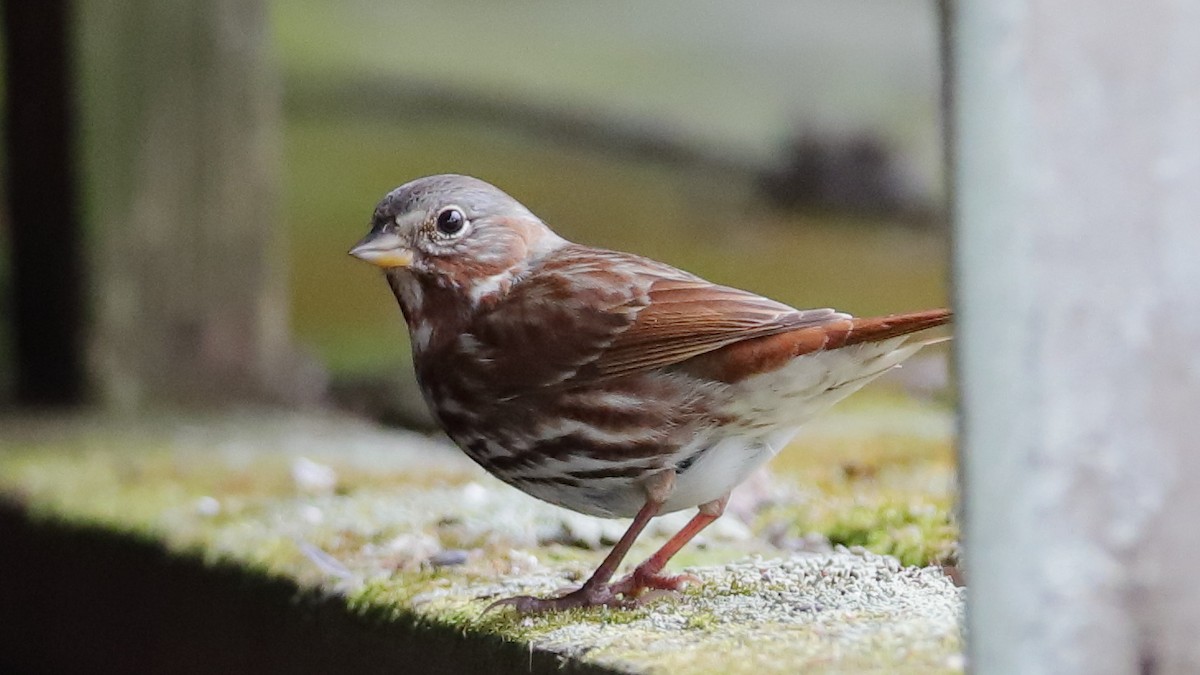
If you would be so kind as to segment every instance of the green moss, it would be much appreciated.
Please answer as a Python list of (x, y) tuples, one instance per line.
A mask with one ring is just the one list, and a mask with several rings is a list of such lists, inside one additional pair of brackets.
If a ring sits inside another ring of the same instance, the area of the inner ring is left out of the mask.
[(698, 612), (689, 616), (684, 627), (689, 630), (711, 630), (720, 624), (717, 618), (712, 612)]
[(912, 505), (898, 506), (889, 504), (878, 508), (860, 507), (853, 509), (836, 522), (830, 524), (827, 534), (832, 543), (848, 546), (861, 546), (875, 552), (894, 556), (907, 565), (952, 564), (956, 561), (957, 527), (947, 512), (932, 505)]
[(357, 615), (370, 621), (384, 623), (412, 617), (405, 603), (425, 587), (420, 580), (398, 579), (392, 579), (385, 581), (380, 580), (367, 583), (346, 595), (345, 600), (348, 608)]
[(649, 606), (628, 609), (604, 607), (569, 609), (561, 612), (524, 616), (507, 609), (501, 609), (479, 614), (472, 618), (467, 616), (464, 626), (522, 641), (536, 643), (558, 630), (588, 625), (618, 626), (631, 624), (646, 617), (651, 610)]
[[(797, 538), (817, 533), (835, 544), (864, 547), (873, 552), (895, 556), (907, 565), (953, 564), (957, 558), (959, 530), (954, 514), (956, 499), (955, 456), (949, 433), (949, 415), (936, 406), (920, 405), (878, 387), (849, 400), (836, 412), (818, 420), (773, 462), (773, 468), (799, 485), (800, 497), (759, 513), (754, 524), (756, 531)], [(894, 416), (886, 429), (879, 428), (880, 420)]]

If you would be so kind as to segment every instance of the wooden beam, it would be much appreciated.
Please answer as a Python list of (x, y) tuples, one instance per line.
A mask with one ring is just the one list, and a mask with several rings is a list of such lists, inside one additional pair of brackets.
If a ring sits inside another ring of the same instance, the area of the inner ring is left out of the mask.
[(7, 201), (10, 220), (11, 314), (16, 403), (29, 406), (68, 406), (80, 403), (85, 395), (84, 340), (84, 268), (82, 235), (77, 204), (74, 90), (71, 41), (71, 3), (66, 0), (40, 0), (36, 2), (4, 1), (5, 99)]
[(296, 402), (315, 399), (323, 383), (319, 370), (300, 355), (291, 343), (285, 263), (286, 246), (277, 217), (280, 117), (279, 77), (271, 55), (268, 4), (263, 0), (196, 2), (189, 0), (94, 0), (80, 6), (81, 70), (87, 95), (85, 123), (88, 210), (94, 220), (97, 244), (96, 329), (91, 348), (101, 402), (111, 407), (128, 410), (155, 404), (223, 404), (236, 400)]

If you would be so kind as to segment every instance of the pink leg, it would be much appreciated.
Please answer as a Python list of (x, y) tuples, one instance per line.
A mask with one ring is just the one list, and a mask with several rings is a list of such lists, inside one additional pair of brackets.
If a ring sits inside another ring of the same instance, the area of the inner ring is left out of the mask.
[(665, 575), (661, 573), (668, 561), (700, 532), (722, 515), (729, 497), (728, 493), (719, 499), (701, 505), (697, 514), (677, 533), (646, 561), (637, 566), (633, 572), (622, 579), (610, 585), (611, 593), (621, 594), (628, 598), (634, 597), (647, 590), (680, 590), (685, 584), (698, 582), (696, 578), (690, 575)]
[(518, 596), (499, 600), (488, 606), (484, 613), (501, 606), (511, 606), (521, 613), (534, 613), (578, 607), (605, 606), (624, 606), (631, 603), (619, 598), (609, 582), (634, 542), (652, 518), (657, 515), (674, 484), (674, 472), (668, 472), (656, 476), (647, 486), (647, 502), (638, 512), (628, 529), (588, 580), (577, 590), (557, 598), (537, 598), (530, 596)]

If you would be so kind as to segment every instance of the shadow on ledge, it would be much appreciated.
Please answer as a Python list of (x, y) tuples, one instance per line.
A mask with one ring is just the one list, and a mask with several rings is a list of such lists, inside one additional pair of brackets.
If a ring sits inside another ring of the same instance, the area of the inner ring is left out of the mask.
[(303, 590), (287, 581), (230, 565), (208, 565), (197, 558), (170, 554), (155, 543), (98, 529), (30, 517), (17, 506), (5, 502), (0, 505), (0, 599), (0, 672), (331, 673), (450, 673), (483, 672), (603, 674), (615, 671), (569, 661), (495, 638), (464, 635), (446, 627), (419, 623), (411, 616), (387, 623), (353, 614), (338, 599)]

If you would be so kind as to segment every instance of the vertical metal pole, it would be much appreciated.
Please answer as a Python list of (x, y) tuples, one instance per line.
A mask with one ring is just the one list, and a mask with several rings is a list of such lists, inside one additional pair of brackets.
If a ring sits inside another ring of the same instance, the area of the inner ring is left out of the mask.
[(1200, 3), (1161, 1), (1099, 4), (1088, 0), (992, 0), (962, 2), (955, 17), (956, 235), (960, 368), (963, 384), (965, 483), (971, 662), (979, 673), (1186, 673), (1200, 668), (1200, 347)]

